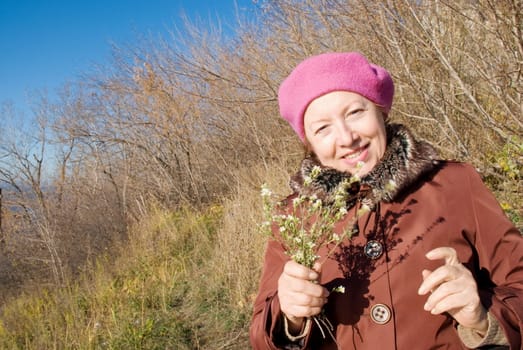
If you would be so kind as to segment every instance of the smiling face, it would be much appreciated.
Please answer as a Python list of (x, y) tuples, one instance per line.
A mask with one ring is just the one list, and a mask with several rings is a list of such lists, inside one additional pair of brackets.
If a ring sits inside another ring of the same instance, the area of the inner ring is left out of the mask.
[(369, 100), (358, 94), (344, 91), (336, 91), (324, 95), (317, 98), (310, 103), (304, 115), (304, 126), (306, 139), (311, 149), (316, 155), (322, 164), (340, 171), (362, 176), (370, 172), (383, 156), (386, 146), (386, 136), (383, 113), (379, 107)]

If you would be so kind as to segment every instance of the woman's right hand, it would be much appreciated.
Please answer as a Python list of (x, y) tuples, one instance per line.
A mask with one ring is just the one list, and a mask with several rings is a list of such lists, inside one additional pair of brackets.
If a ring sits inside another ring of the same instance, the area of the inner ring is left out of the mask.
[(278, 293), (281, 310), (289, 322), (289, 331), (292, 333), (298, 333), (302, 328), (305, 318), (319, 314), (327, 300), (329, 294), (327, 290), (319, 284), (315, 283), (319, 277), (319, 266), (317, 271), (310, 269), (291, 260), (284, 265), (284, 269), (278, 281)]

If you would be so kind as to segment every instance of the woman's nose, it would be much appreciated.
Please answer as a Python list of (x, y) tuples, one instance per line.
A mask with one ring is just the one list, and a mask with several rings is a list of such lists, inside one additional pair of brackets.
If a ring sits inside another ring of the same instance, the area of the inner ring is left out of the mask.
[(338, 143), (345, 146), (350, 145), (354, 142), (355, 137), (356, 137), (352, 129), (345, 123), (340, 123), (337, 133)]

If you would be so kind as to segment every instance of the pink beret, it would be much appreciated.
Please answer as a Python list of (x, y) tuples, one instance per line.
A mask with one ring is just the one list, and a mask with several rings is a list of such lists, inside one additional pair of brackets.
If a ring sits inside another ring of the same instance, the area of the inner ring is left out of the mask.
[(303, 142), (305, 138), (303, 120), (305, 111), (310, 103), (316, 98), (333, 91), (347, 91), (357, 93), (368, 99), (383, 108), (386, 114), (390, 111), (394, 93), (394, 85), (390, 74), (383, 68), (368, 62), (364, 56), (356, 52), (346, 53), (327, 53), (311, 57), (301, 62), (281, 84), (278, 94), (280, 113), (283, 118), (287, 120)]

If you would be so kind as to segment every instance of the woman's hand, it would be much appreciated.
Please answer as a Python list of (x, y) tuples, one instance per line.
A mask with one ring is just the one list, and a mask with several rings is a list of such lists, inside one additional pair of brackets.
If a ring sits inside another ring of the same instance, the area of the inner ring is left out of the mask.
[(324, 304), (327, 302), (328, 292), (325, 288), (315, 282), (319, 277), (318, 271), (312, 270), (291, 260), (285, 264), (284, 269), (278, 281), (278, 294), (281, 310), (287, 318), (289, 322), (289, 331), (293, 333), (297, 333), (301, 330), (305, 318), (316, 315), (320, 313)]
[(464, 327), (471, 328), (475, 330), (483, 336), (486, 332), (488, 327), (488, 320), (486, 311), (480, 300), (476, 282), (470, 271), (458, 261), (457, 254), (453, 248), (447, 247), (440, 247), (427, 252), (426, 257), (431, 260), (444, 259), (445, 264), (433, 271), (425, 270), (422, 273), (423, 281), (417, 293), (423, 295), (431, 293), (426, 302), (424, 309), (434, 314), (449, 313), (458, 323)]

